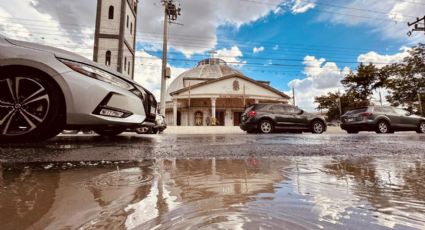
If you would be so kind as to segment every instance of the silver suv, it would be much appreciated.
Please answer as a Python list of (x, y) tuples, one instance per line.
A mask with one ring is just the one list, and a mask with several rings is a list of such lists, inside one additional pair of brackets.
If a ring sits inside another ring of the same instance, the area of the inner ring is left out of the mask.
[(418, 133), (425, 133), (425, 118), (420, 116), (414, 115), (407, 111), (402, 109), (388, 106), (368, 106), (348, 111), (341, 118), (342, 121), (341, 128), (345, 130), (349, 133), (357, 133), (360, 131), (374, 131), (377, 133), (393, 133), (396, 131), (415, 131)]

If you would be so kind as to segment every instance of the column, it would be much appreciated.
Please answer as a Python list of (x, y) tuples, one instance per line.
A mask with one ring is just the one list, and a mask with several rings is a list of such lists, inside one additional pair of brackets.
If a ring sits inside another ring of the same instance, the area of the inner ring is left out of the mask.
[(212, 109), (211, 107), (212, 113), (212, 118), (215, 119), (216, 117), (216, 98), (211, 98), (211, 103)]
[(177, 126), (177, 109), (178, 103), (177, 99), (174, 99), (173, 102), (173, 125), (176, 126)]

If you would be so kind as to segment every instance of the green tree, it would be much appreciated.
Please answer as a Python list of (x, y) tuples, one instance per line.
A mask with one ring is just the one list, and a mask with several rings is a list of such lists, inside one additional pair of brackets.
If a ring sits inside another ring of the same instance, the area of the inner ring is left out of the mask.
[(315, 102), (319, 105), (315, 108), (318, 110), (327, 110), (326, 116), (328, 121), (339, 120), (340, 118), (340, 111), (343, 115), (347, 111), (354, 108), (366, 106), (368, 105), (368, 102), (358, 98), (353, 94), (348, 92), (343, 94), (339, 93), (335, 93), (329, 92), (328, 94), (323, 96), (315, 97)]
[(357, 99), (364, 102), (370, 102), (370, 98), (373, 94), (373, 92), (376, 88), (380, 86), (380, 70), (376, 66), (371, 63), (367, 65), (361, 63), (358, 67), (356, 72), (350, 72), (341, 82), (343, 86), (347, 89), (347, 93), (351, 96), (353, 96)]
[(389, 65), (381, 69), (381, 73), (383, 84), (388, 89), (390, 94), (387, 96), (387, 100), (394, 106), (402, 106), (411, 112), (419, 110), (418, 97), (418, 91), (421, 87), (425, 87), (425, 44), (420, 43), (409, 51), (409, 55), (403, 59), (403, 63)]

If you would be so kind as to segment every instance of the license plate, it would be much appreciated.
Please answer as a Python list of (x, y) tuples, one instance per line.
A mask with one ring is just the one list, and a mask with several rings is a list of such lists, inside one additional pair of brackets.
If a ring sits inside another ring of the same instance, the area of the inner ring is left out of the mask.
[(356, 119), (352, 118), (347, 118), (346, 121), (348, 122), (352, 122)]

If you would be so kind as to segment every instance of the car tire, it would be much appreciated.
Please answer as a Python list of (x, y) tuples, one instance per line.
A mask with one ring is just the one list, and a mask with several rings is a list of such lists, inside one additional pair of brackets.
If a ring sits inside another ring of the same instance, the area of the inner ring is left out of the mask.
[(313, 134), (322, 134), (325, 130), (325, 124), (321, 121), (315, 120), (317, 121), (313, 121), (311, 125), (311, 129)]
[(360, 132), (357, 130), (347, 129), (349, 130), (346, 130), (348, 134), (357, 134)]
[(0, 72), (0, 141), (35, 141), (48, 139), (57, 135), (63, 130), (64, 124), (64, 115), (62, 98), (58, 95), (62, 95), (61, 90), (51, 78), (45, 74), (39, 71), (20, 67), (11, 67)]
[(425, 133), (425, 122), (423, 121), (419, 123), (417, 133)]
[(259, 126), (258, 128), (261, 133), (266, 134), (272, 133), (274, 130), (274, 125), (271, 121), (267, 120), (263, 120), (259, 122)]
[(382, 120), (378, 122), (377, 125), (376, 129), (376, 133), (381, 134), (386, 134), (391, 133), (391, 129), (389, 123), (386, 121), (385, 121)]
[(95, 129), (94, 132), (101, 136), (112, 137), (117, 136), (124, 132), (125, 130), (125, 128), (106, 128), (104, 129)]

